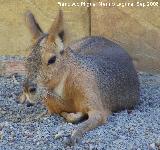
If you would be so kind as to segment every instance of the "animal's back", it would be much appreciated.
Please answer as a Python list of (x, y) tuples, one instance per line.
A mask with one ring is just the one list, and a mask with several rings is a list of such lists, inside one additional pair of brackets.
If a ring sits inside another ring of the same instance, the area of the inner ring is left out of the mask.
[(110, 110), (115, 111), (121, 110), (127, 108), (129, 109), (135, 106), (135, 105), (139, 99), (139, 82), (137, 73), (132, 62), (132, 60), (128, 54), (118, 45), (113, 42), (106, 39), (102, 37), (98, 37), (90, 36), (92, 37), (87, 37), (80, 40), (71, 45), (70, 46), (71, 49), (74, 49), (74, 51), (78, 52), (78, 56), (82, 57), (81, 58), (82, 64), (84, 60), (86, 63), (84, 64), (88, 65), (88, 69), (93, 72), (94, 72), (97, 82), (98, 87), (100, 90), (101, 98), (102, 102), (105, 107), (105, 108), (109, 108)]

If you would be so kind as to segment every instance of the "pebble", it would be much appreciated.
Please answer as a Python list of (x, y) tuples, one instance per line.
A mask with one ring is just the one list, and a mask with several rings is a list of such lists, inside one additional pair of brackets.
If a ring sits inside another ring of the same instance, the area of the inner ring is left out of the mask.
[(149, 145), (149, 150), (156, 150), (156, 145), (157, 144), (153, 143)]
[(22, 150), (23, 148), (24, 150), (24, 146), (23, 146), (18, 147)]
[(4, 132), (0, 131), (0, 140), (4, 139), (3, 138), (3, 133)]
[(59, 131), (54, 137), (55, 141), (56, 140), (60, 138), (64, 135), (64, 132), (63, 131)]

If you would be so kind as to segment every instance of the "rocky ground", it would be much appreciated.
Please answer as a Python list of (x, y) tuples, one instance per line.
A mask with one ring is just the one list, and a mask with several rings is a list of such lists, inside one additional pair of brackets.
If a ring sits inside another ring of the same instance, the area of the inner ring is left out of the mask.
[(139, 76), (141, 84), (141, 97), (139, 105), (131, 112), (123, 111), (119, 113), (115, 113), (109, 117), (108, 123), (93, 130), (84, 135), (81, 143), (76, 145), (72, 147), (66, 147), (65, 142), (65, 138), (55, 138), (58, 133), (64, 136), (64, 137), (70, 134), (71, 132), (77, 125), (73, 125), (65, 122), (63, 118), (57, 115), (50, 116), (45, 113), (41, 118), (41, 116), (46, 110), (40, 102), (35, 105), (36, 106), (28, 107), (25, 105), (17, 103), (17, 97), (21, 91), (24, 77), (19, 75), (5, 76), (0, 76), (0, 150), (48, 150), (70, 149), (81, 150), (125, 150), (156, 150), (160, 149), (160, 75), (155, 75), (144, 73), (139, 73)]

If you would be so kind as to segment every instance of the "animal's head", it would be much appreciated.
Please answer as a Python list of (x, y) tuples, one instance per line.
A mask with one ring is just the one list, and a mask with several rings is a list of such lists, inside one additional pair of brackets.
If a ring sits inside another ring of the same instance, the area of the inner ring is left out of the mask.
[(65, 70), (64, 67), (64, 61), (63, 56), (64, 58), (65, 53), (63, 49), (64, 45), (63, 44), (64, 35), (63, 24), (63, 14), (60, 10), (56, 18), (50, 28), (48, 32), (49, 33), (44, 33), (37, 22), (34, 16), (31, 12), (27, 12), (25, 16), (27, 16), (25, 18), (27, 26), (32, 34), (33, 40), (32, 39), (33, 44), (30, 51), (31, 51), (29, 55), (26, 60), (26, 66), (28, 73), (27, 80), (24, 85), (24, 89), (20, 99), (23, 99), (22, 102), (27, 101), (30, 103), (34, 103), (35, 95), (35, 93), (36, 89), (34, 85), (39, 81), (47, 84), (52, 78), (52, 84), (53, 86), (57, 84), (58, 84), (59, 81), (62, 74), (63, 75)]

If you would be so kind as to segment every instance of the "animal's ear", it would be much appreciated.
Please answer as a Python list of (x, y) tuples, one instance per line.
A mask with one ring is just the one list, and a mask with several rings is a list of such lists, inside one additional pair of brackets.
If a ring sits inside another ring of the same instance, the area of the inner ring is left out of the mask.
[(55, 41), (57, 37), (58, 36), (62, 41), (63, 42), (64, 33), (63, 24), (63, 14), (62, 10), (59, 10), (59, 12), (55, 20), (52, 24), (49, 30), (48, 35), (49, 33), (48, 37), (48, 41), (51, 42)]
[(36, 20), (33, 14), (29, 11), (28, 10), (25, 14), (25, 20), (28, 27), (33, 37), (33, 40), (35, 40), (40, 37), (43, 32)]

